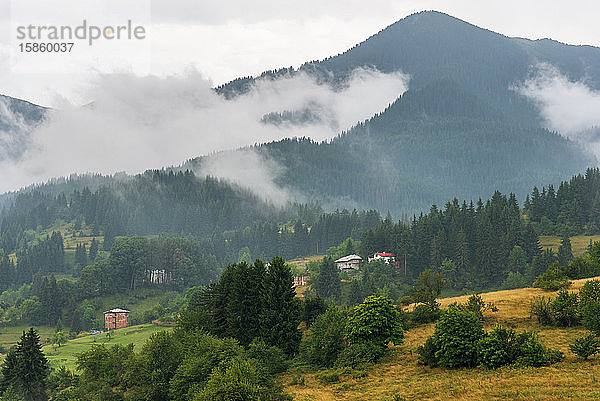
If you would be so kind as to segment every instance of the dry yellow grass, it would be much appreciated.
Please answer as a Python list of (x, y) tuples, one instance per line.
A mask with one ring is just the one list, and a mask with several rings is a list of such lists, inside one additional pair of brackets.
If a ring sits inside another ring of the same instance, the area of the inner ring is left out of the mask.
[[(595, 242), (600, 241), (600, 235), (587, 236), (583, 235), (576, 236), (570, 237), (572, 251), (575, 257), (582, 255), (586, 251), (590, 241)], [(561, 238), (556, 236), (539, 236), (540, 244), (543, 249), (552, 249), (556, 253), (561, 242)]]
[[(565, 361), (552, 366), (539, 368), (519, 367), (508, 367), (496, 370), (481, 368), (456, 370), (424, 367), (417, 364), (416, 348), (424, 343), (434, 330), (433, 323), (406, 331), (403, 345), (395, 346), (387, 359), (371, 369), (365, 377), (357, 378), (348, 375), (342, 376), (338, 383), (325, 384), (312, 373), (303, 374), (304, 384), (291, 385), (297, 373), (292, 372), (282, 376), (281, 381), (287, 391), (298, 401), (307, 400), (393, 400), (396, 394), (406, 400), (562, 400), (600, 400), (600, 357), (594, 357), (584, 363), (569, 351), (568, 345), (586, 331), (581, 328), (551, 328), (539, 326), (529, 315), (529, 303), (533, 296), (555, 296), (555, 294), (531, 288), (480, 294), (485, 302), (492, 302), (499, 308), (498, 312), (485, 312), (487, 330), (498, 324), (514, 328), (518, 331), (535, 330), (543, 343), (552, 348), (561, 350), (565, 355)], [(466, 302), (467, 296), (439, 300), (443, 307), (455, 302)], [(575, 280), (569, 290), (578, 290), (586, 280)]]

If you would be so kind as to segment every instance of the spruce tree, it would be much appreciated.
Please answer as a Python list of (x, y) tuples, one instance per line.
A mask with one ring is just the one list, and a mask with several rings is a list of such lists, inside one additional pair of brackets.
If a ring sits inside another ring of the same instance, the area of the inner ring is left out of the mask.
[(87, 255), (86, 248), (85, 244), (81, 243), (76, 244), (75, 260), (75, 264), (78, 268), (82, 268), (86, 266), (87, 264)]
[(302, 334), (298, 329), (298, 325), (300, 322), (300, 306), (299, 302), (295, 297), (295, 292), (293, 286), (293, 276), (290, 269), (281, 257), (274, 257), (266, 273), (263, 281), (262, 312), (260, 318), (262, 327), (261, 336), (267, 344), (278, 347), (284, 351), (287, 355), (294, 355), (298, 350)]
[(97, 256), (99, 249), (99, 242), (95, 239), (97, 238), (93, 238), (88, 252), (88, 257), (89, 263), (93, 263), (95, 260)]
[(338, 270), (332, 258), (330, 257), (325, 257), (320, 264), (320, 271), (314, 283), (314, 289), (318, 296), (325, 298), (339, 299), (341, 292), (341, 284)]
[(570, 239), (568, 235), (564, 235), (561, 241), (561, 243), (558, 249), (558, 261), (562, 266), (566, 266), (573, 260), (573, 256)]
[(10, 386), (21, 395), (25, 401), (47, 400), (45, 385), (45, 381), (49, 374), (48, 362), (42, 351), (37, 332), (32, 327), (26, 332), (24, 331), (15, 348), (9, 352), (4, 362), (2, 369), (2, 390), (3, 392)]

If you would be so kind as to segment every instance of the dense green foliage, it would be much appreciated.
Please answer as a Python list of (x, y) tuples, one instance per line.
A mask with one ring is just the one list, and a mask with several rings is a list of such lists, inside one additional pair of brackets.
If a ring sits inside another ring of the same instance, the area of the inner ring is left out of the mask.
[(231, 337), (236, 339), (243, 345), (248, 345), (256, 338), (261, 338), (267, 345), (279, 347), (289, 355), (294, 355), (298, 350), (301, 334), (298, 328), (301, 317), (301, 306), (292, 287), (293, 279), (290, 269), (281, 258), (275, 257), (267, 267), (259, 259), (252, 265), (242, 262), (230, 265), (226, 268), (218, 282), (193, 293), (187, 311), (182, 312), (179, 325), (187, 330), (204, 329), (220, 337)]
[(342, 310), (338, 307), (332, 306), (324, 313), (319, 316), (311, 327), (301, 345), (301, 357), (310, 363), (318, 366), (329, 367), (333, 366), (341, 352), (345, 349), (346, 327), (348, 320), (348, 315), (346, 311)]
[(247, 351), (233, 339), (220, 339), (200, 332), (175, 330), (175, 332), (158, 332), (146, 342), (139, 353), (133, 353), (133, 345), (96, 345), (79, 355), (77, 363), (79, 375), (76, 379), (60, 371), (51, 378), (53, 399), (77, 400), (141, 400), (174, 401), (215, 399), (220, 400), (242, 399), (247, 400), (288, 400), (274, 382), (273, 375), (280, 370), (267, 365), (269, 363), (282, 364), (283, 353), (255, 342)]
[[(536, 231), (542, 234), (553, 234), (558, 232), (567, 233), (571, 235), (583, 233), (592, 234), (600, 232), (600, 168), (591, 168), (586, 171), (584, 175), (579, 174), (568, 181), (562, 181), (556, 191), (552, 185), (547, 188), (543, 187), (541, 192), (536, 186), (524, 203), (525, 212), (530, 220), (535, 223)], [(568, 264), (569, 253), (566, 249), (565, 260)]]
[(383, 347), (386, 347), (388, 343), (400, 344), (403, 340), (404, 334), (398, 311), (394, 307), (393, 303), (385, 297), (380, 295), (370, 295), (361, 304), (354, 307), (350, 314), (347, 326), (347, 333), (349, 344), (371, 343), (378, 344)]
[[(422, 272), (429, 268), (438, 270), (446, 258), (453, 262), (446, 264), (444, 274), (457, 289), (468, 289), (487, 288), (501, 285), (513, 268), (519, 270), (511, 272), (531, 277), (530, 283), (539, 275), (543, 273), (551, 263), (549, 258), (541, 254), (538, 238), (530, 226), (521, 219), (519, 206), (514, 194), (507, 197), (497, 192), (484, 204), (481, 200), (475, 205), (464, 202), (460, 204), (457, 199), (445, 204), (443, 210), (433, 206), (428, 214), (422, 214), (408, 222), (401, 221), (395, 224), (390, 220), (386, 219), (374, 229), (365, 231), (360, 242), (360, 253), (364, 255), (386, 250), (398, 255), (406, 256), (406, 265), (407, 277), (413, 280), (419, 277)], [(521, 249), (522, 263), (510, 263), (511, 251), (517, 246)], [(542, 269), (538, 274), (535, 269)]]
[(481, 320), (472, 312), (464, 310), (456, 305), (451, 305), (442, 315), (433, 334), (424, 345), (418, 348), (419, 362), (426, 365), (454, 368), (461, 367), (470, 367), (481, 364), (489, 368), (494, 368), (515, 363), (527, 366), (542, 366), (560, 361), (563, 357), (561, 353), (544, 347), (539, 341), (534, 332), (525, 332), (517, 334), (511, 329), (506, 329), (498, 326), (489, 333), (484, 332)]
[(589, 334), (582, 337), (577, 338), (569, 347), (571, 351), (580, 357), (586, 360), (591, 356), (599, 352), (600, 348), (600, 339), (594, 334)]
[(482, 323), (473, 312), (464, 311), (455, 306), (452, 306), (443, 312), (432, 337), (420, 351), (422, 362), (434, 366), (451, 367), (476, 366), (478, 362), (477, 343), (484, 335)]

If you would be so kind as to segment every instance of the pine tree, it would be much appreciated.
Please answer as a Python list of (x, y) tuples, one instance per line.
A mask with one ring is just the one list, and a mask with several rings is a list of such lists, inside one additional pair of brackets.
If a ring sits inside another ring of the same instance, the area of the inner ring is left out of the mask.
[(349, 290), (348, 295), (348, 300), (347, 304), (350, 306), (354, 306), (359, 304), (363, 302), (364, 298), (365, 298), (360, 280), (352, 280)]
[(262, 329), (261, 336), (267, 344), (278, 347), (284, 351), (287, 355), (294, 355), (298, 350), (302, 334), (297, 328), (301, 318), (299, 301), (295, 297), (295, 292), (293, 288), (293, 276), (290, 269), (281, 257), (275, 257), (271, 262), (263, 281), (263, 307), (260, 319)]
[(88, 252), (88, 257), (89, 263), (91, 263), (95, 262), (99, 249), (99, 242), (95, 239), (97, 238), (93, 238)]
[(243, 346), (248, 346), (252, 340), (260, 334), (261, 321), (260, 321), (262, 286), (265, 274), (265, 268), (263, 263), (258, 259), (253, 265), (249, 265), (245, 262), (238, 263), (233, 273), (232, 278), (229, 301), (227, 309), (227, 318), (229, 334), (240, 342)]
[(566, 266), (573, 260), (573, 256), (570, 239), (568, 235), (564, 235), (561, 241), (561, 243), (558, 249), (558, 253), (557, 255), (558, 261), (562, 266)]
[(332, 258), (330, 257), (325, 257), (320, 264), (320, 271), (313, 285), (317, 295), (323, 298), (328, 298), (339, 299), (341, 292), (341, 284), (338, 270)]
[(81, 243), (80, 243), (76, 245), (75, 260), (75, 264), (78, 268), (82, 268), (86, 266), (87, 264), (87, 255), (86, 248), (85, 244)]
[(25, 401), (39, 401), (47, 399), (45, 390), (45, 381), (49, 374), (48, 362), (42, 351), (37, 332), (32, 327), (26, 332), (24, 331), (15, 348), (9, 352), (4, 362), (2, 369), (2, 391), (5, 391), (10, 385), (15, 390), (22, 395)]

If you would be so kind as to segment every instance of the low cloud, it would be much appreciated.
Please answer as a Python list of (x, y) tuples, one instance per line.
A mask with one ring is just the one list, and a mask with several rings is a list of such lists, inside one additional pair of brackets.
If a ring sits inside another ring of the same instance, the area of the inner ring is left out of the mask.
[(582, 81), (572, 82), (556, 68), (547, 64), (538, 64), (536, 75), (515, 90), (530, 99), (536, 104), (547, 127), (560, 133), (568, 138), (582, 142), (587, 142), (593, 138), (589, 133), (596, 132), (595, 128), (600, 127), (600, 92), (590, 88)]
[(27, 123), (22, 115), (13, 111), (8, 100), (0, 96), (0, 163), (4, 160), (13, 159), (18, 159), (23, 153), (28, 143), (30, 133), (33, 128)]
[[(30, 145), (18, 161), (2, 161), (0, 165), (4, 172), (0, 191), (14, 190), (22, 186), (73, 173), (91, 172), (108, 174), (120, 171), (135, 173), (149, 169), (179, 164), (189, 158), (290, 137), (309, 137), (315, 140), (329, 140), (344, 130), (382, 110), (407, 89), (408, 78), (401, 73), (385, 74), (369, 69), (355, 70), (343, 88), (335, 90), (326, 85), (320, 85), (311, 77), (301, 73), (275, 80), (265, 79), (257, 81), (250, 91), (231, 100), (227, 100), (212, 91), (212, 83), (195, 71), (167, 77), (138, 77), (127, 74), (113, 74), (100, 77), (87, 94), (90, 103), (82, 107), (59, 98), (56, 109), (48, 114), (45, 122), (31, 133)], [(259, 193), (270, 192), (275, 166), (246, 152), (242, 170), (236, 170), (235, 159), (215, 159), (205, 173), (231, 180), (254, 189)], [(260, 121), (266, 114), (300, 110), (313, 106), (328, 118), (317, 124), (266, 124)]]
[(278, 175), (282, 172), (283, 168), (274, 161), (265, 157), (250, 149), (243, 149), (233, 152), (223, 152), (205, 159), (201, 167), (195, 173), (200, 175), (218, 177), (249, 189), (264, 201), (268, 201), (278, 206), (282, 206), (291, 199), (301, 200), (302, 196), (297, 193), (293, 193), (291, 189), (278, 187), (274, 182)]

